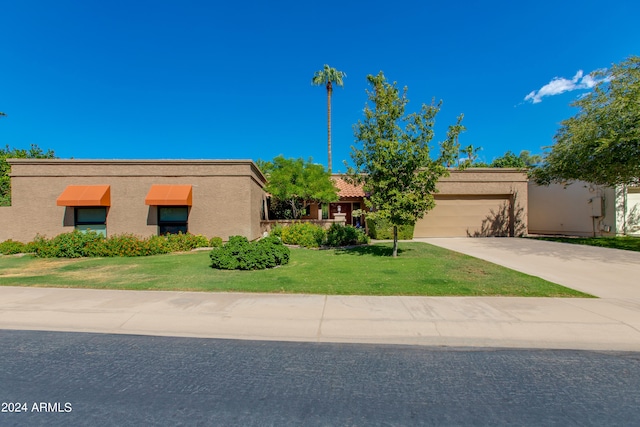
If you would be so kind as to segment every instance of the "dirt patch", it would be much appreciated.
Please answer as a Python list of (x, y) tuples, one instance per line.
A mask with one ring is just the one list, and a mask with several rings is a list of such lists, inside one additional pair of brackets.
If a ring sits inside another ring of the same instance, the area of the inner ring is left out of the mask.
[[(133, 270), (138, 267), (137, 263), (132, 265), (125, 265), (101, 266), (99, 267), (93, 266), (85, 268), (76, 269), (72, 271), (60, 272), (61, 276), (74, 280), (80, 280), (98, 282), (104, 282), (113, 281), (114, 278), (121, 278), (123, 274), (127, 275), (127, 272)], [(135, 276), (140, 276), (139, 274)]]
[(79, 262), (81, 260), (67, 259), (41, 259), (19, 267), (3, 269), (0, 273), (0, 278), (5, 277), (25, 277), (46, 275), (54, 272), (61, 267), (63, 267), (70, 264)]

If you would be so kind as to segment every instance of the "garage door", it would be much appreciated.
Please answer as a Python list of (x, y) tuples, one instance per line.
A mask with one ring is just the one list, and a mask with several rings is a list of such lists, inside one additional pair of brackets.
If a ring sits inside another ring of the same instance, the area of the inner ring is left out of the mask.
[(471, 236), (490, 236), (509, 235), (510, 199), (509, 195), (486, 196), (435, 196), (436, 206), (415, 224), (414, 237), (448, 237)]

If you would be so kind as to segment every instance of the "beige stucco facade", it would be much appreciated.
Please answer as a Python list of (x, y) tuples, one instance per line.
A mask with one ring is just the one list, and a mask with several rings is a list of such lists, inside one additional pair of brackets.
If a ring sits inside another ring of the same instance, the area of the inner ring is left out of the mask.
[(464, 236), (473, 237), (496, 236), (514, 236), (527, 234), (528, 199), (527, 177), (526, 173), (517, 169), (471, 168), (464, 170), (453, 170), (448, 177), (441, 179), (437, 185), (438, 192), (435, 196), (436, 207), (425, 214), (423, 218), (417, 221), (414, 231), (414, 237), (449, 237)]
[(261, 234), (260, 222), (263, 217), (264, 185), (266, 179), (251, 160), (73, 160), (51, 159), (11, 159), (12, 207), (0, 207), (0, 241), (10, 239), (28, 242), (38, 234), (51, 237), (74, 229), (74, 207), (56, 205), (56, 201), (69, 185), (108, 185), (110, 189), (110, 203), (107, 209), (106, 229), (108, 235), (131, 233), (142, 236), (158, 235), (158, 207), (145, 204), (145, 197), (153, 184), (188, 185), (192, 187), (192, 204), (189, 208), (188, 219), (188, 232), (209, 237), (219, 236), (226, 240), (233, 235), (243, 235), (250, 239), (257, 239)]

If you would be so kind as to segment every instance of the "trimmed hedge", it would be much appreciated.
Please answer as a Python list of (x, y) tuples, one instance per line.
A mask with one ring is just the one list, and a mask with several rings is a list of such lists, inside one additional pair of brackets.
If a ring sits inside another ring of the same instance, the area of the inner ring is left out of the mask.
[(270, 268), (289, 263), (290, 249), (284, 246), (278, 237), (272, 236), (264, 238), (255, 242), (249, 242), (247, 238), (243, 236), (232, 236), (227, 243), (220, 247), (212, 249), (210, 256), (212, 263), (211, 268), (230, 270), (254, 270)]
[[(371, 238), (378, 240), (386, 240), (393, 239), (393, 226), (388, 221), (379, 219), (375, 220), (367, 219), (367, 224)], [(398, 227), (398, 240), (409, 240), (413, 239), (414, 225), (402, 225)]]
[(32, 243), (26, 244), (10, 240), (0, 243), (0, 253), (11, 254), (22, 252), (33, 252), (37, 257), (48, 258), (111, 257), (121, 256), (126, 257), (144, 256), (177, 252), (187, 251), (200, 247), (207, 247), (212, 243), (218, 243), (218, 238), (208, 239), (201, 235), (185, 234), (180, 234), (142, 238), (132, 234), (124, 234), (111, 236), (107, 238), (93, 231), (83, 232), (75, 230), (72, 232), (64, 233), (49, 239), (42, 236), (37, 236)]

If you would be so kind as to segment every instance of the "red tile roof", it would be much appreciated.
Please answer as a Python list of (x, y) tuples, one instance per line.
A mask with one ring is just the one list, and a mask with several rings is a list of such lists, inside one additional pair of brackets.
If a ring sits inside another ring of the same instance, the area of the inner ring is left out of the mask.
[(347, 182), (340, 176), (332, 176), (332, 180), (334, 181), (334, 185), (339, 189), (339, 193), (338, 193), (340, 197), (365, 197), (365, 194), (363, 190), (362, 185), (353, 185)]

